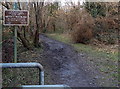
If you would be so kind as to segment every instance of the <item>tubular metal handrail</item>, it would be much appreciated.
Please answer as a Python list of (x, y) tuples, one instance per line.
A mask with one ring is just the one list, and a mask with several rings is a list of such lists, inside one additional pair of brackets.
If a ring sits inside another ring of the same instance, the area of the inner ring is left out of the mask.
[(39, 77), (40, 80), (39, 81), (40, 85), (44, 85), (44, 73), (43, 66), (41, 64), (37, 63), (0, 63), (0, 67), (3, 68), (39, 68), (40, 74), (40, 79)]
[(71, 86), (63, 85), (22, 85), (21, 88), (24, 89), (73, 89), (69, 87)]

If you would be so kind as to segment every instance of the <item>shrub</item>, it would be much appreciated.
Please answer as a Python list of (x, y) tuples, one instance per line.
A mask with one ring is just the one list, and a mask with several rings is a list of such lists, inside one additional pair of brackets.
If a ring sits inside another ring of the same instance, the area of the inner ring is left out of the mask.
[(84, 10), (82, 11), (78, 14), (77, 15), (81, 14), (79, 15), (81, 15), (79, 19), (78, 17), (78, 21), (75, 23), (74, 24), (72, 28), (71, 37), (73, 42), (76, 43), (88, 43), (93, 36), (93, 34), (92, 30), (94, 25), (94, 21), (91, 15), (85, 11)]
[(74, 31), (71, 33), (72, 41), (75, 43), (85, 43), (85, 44), (89, 42), (89, 41), (92, 37), (93, 36), (91, 26), (90, 28), (89, 24), (78, 24), (74, 27)]
[(117, 31), (119, 27), (118, 26), (118, 21), (114, 16), (113, 18), (109, 17), (106, 18), (106, 17), (102, 18), (96, 18), (95, 22), (94, 37), (100, 41), (106, 44), (113, 44), (117, 43), (117, 38), (118, 40), (117, 35)]

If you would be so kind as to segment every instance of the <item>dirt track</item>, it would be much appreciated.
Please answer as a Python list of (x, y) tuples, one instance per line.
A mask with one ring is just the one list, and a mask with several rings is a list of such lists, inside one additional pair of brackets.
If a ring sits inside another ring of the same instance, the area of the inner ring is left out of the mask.
[(76, 52), (72, 47), (68, 45), (58, 41), (52, 39), (47, 37), (48, 36), (42, 35), (40, 35), (40, 38), (43, 44), (44, 50), (43, 54), (42, 55), (45, 62), (46, 64), (47, 62), (47, 67), (48, 67), (50, 71), (50, 75), (52, 83), (53, 84), (64, 84), (68, 85), (72, 87), (97, 87), (97, 83), (96, 80), (93, 79), (90, 74), (91, 71), (84, 72), (88, 69), (84, 69), (83, 65), (87, 63), (84, 62), (86, 61), (82, 59), (84, 55), (81, 52), (81, 54)]

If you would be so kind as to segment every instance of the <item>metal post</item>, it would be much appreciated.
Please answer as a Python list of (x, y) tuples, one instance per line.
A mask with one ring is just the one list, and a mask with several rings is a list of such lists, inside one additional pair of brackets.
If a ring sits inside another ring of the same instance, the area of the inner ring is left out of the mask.
[[(17, 63), (17, 27), (15, 25), (14, 36), (14, 63)], [(17, 10), (17, 3), (15, 1), (14, 5), (14, 9)]]
[(41, 71), (40, 73), (40, 77), (39, 82), (40, 80), (40, 85), (44, 85), (44, 71)]
[(17, 63), (17, 27), (15, 27), (15, 31), (14, 42), (14, 63)]

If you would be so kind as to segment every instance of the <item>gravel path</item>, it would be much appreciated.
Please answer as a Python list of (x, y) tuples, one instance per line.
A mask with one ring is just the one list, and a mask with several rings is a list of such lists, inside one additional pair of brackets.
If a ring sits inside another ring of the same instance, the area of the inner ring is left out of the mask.
[[(81, 66), (84, 65), (79, 63), (83, 63), (86, 61), (83, 61), (82, 56), (83, 56), (81, 52), (81, 54), (79, 54), (70, 46), (61, 42), (57, 41), (47, 37), (48, 36), (42, 35), (40, 35), (40, 38), (43, 44), (44, 50), (43, 54), (41, 55), (43, 56), (45, 61), (48, 65), (50, 70), (51, 70), (51, 74), (52, 80), (54, 84), (64, 84), (68, 85), (72, 87), (96, 87), (97, 85), (95, 81), (96, 80), (91, 79), (91, 78), (88, 73), (89, 72), (85, 72), (85, 69)], [(78, 62), (78, 61), (82, 61), (83, 62)]]

